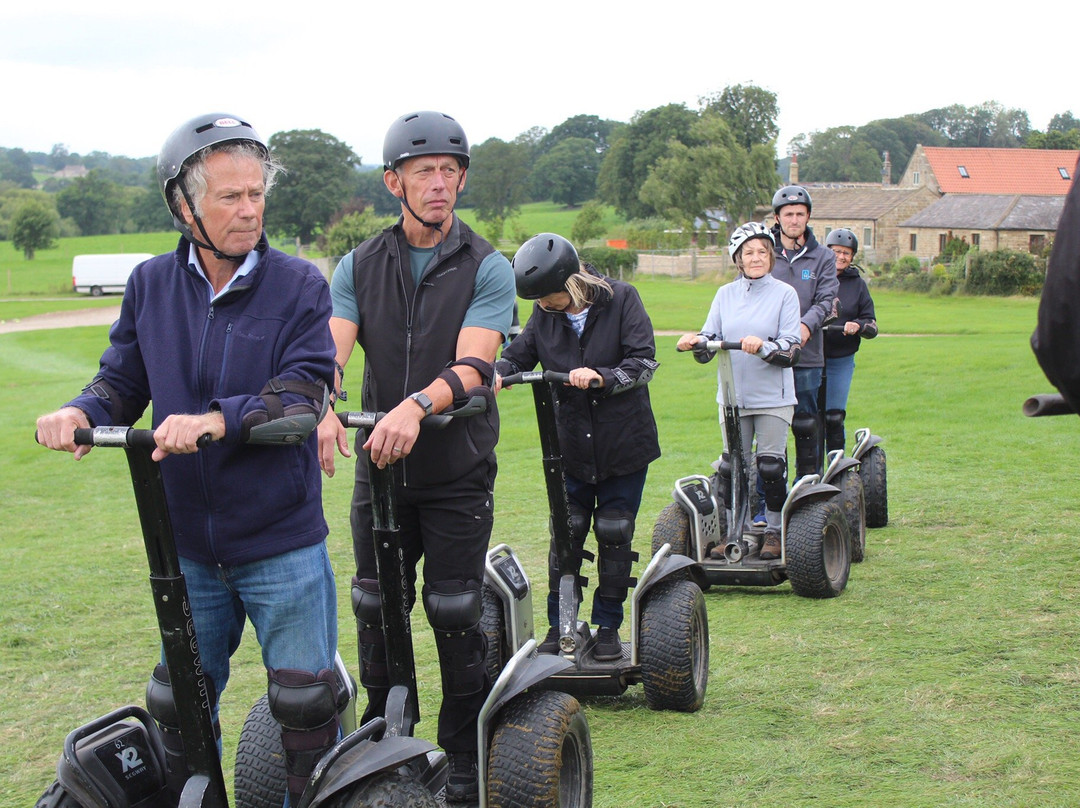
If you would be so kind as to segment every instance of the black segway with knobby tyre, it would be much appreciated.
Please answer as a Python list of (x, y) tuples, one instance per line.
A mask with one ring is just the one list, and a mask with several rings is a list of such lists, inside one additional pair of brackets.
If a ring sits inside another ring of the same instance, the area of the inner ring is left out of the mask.
[[(512, 652), (496, 678), (479, 715), (477, 739), (479, 786), (479, 805), (499, 808), (555, 806), (566, 808), (589, 808), (592, 803), (592, 748), (587, 719), (576, 698), (544, 688), (544, 681), (570, 664), (558, 658), (535, 654), (536, 640), (516, 632)], [(417, 689), (404, 564), (397, 513), (392, 467), (379, 468), (369, 460), (375, 545), (390, 684), (382, 738), (411, 736), (419, 717)], [(428, 795), (415, 795), (411, 801), (373, 804), (421, 806), (442, 804), (448, 768), (445, 753), (431, 746), (410, 779), (423, 783)], [(476, 395), (461, 407), (425, 418), (422, 427), (447, 425), (453, 417), (467, 417), (485, 411), (486, 399)], [(345, 427), (371, 430), (382, 415), (378, 413), (344, 412), (337, 415)], [(519, 584), (525, 574), (503, 563), (500, 575)], [(353, 800), (344, 804), (356, 808), (369, 803)]]
[(821, 481), (817, 474), (804, 475), (791, 486), (781, 509), (780, 557), (773, 559), (760, 559), (758, 532), (744, 530), (750, 506), (751, 476), (745, 464), (730, 352), (741, 350), (741, 342), (712, 340), (698, 344), (702, 350), (717, 353), (723, 406), (726, 449), (711, 476), (691, 475), (677, 480), (673, 492), (674, 502), (663, 509), (653, 529), (653, 549), (667, 545), (697, 562), (704, 585), (774, 586), (790, 580), (794, 592), (803, 597), (828, 598), (839, 596), (847, 585), (851, 562), (851, 532), (840, 501), (841, 489)]
[[(579, 575), (582, 554), (573, 542), (573, 522), (566, 488), (564, 464), (558, 436), (553, 385), (568, 383), (569, 374), (550, 371), (530, 371), (503, 376), (503, 387), (529, 383), (533, 390), (549, 506), (551, 543), (559, 568), (559, 658), (569, 663), (542, 684), (579, 696), (620, 695), (631, 685), (642, 684), (647, 704), (653, 709), (693, 712), (703, 705), (707, 683), (709, 652), (707, 610), (699, 587), (684, 573), (694, 560), (665, 546), (658, 547), (630, 594), (630, 636), (617, 660), (602, 660), (595, 657), (596, 636), (586, 622), (578, 619), (584, 580)], [(498, 577), (489, 575), (488, 587), (501, 607), (495, 616), (505, 625), (522, 625), (523, 602), (513, 597)], [(489, 567), (497, 572), (499, 564), (505, 563), (507, 549), (497, 547)], [(503, 646), (500, 653), (504, 656), (511, 648)]]

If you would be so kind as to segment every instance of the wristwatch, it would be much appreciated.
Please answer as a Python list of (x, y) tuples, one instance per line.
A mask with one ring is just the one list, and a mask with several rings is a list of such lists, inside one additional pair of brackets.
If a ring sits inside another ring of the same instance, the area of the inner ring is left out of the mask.
[(433, 404), (430, 398), (425, 394), (421, 392), (415, 392), (406, 397), (418, 403), (424, 411), (425, 415), (431, 415), (433, 411)]

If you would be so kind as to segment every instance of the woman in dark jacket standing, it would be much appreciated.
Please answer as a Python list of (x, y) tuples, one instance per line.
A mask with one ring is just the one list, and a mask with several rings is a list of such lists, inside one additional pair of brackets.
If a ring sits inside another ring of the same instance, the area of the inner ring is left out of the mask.
[(874, 305), (867, 285), (861, 276), (861, 269), (852, 262), (858, 250), (858, 239), (850, 229), (842, 228), (831, 231), (826, 238), (826, 245), (834, 252), (839, 285), (840, 321), (826, 329), (824, 346), (826, 379), (825, 426), (827, 451), (845, 448), (844, 424), (848, 397), (855, 367), (855, 354), (860, 348), (861, 338), (875, 338), (878, 332)]
[[(595, 657), (602, 660), (620, 659), (622, 648), (619, 633), (634, 558), (631, 542), (649, 463), (661, 455), (647, 385), (657, 367), (652, 324), (633, 285), (602, 276), (589, 264), (582, 265), (572, 244), (560, 236), (545, 232), (524, 243), (513, 260), (518, 296), (536, 301), (531, 316), (518, 337), (504, 349), (495, 369), (500, 376), (534, 369), (538, 363), (546, 370), (569, 373), (571, 383), (556, 390), (559, 440), (564, 461), (575, 549), (582, 549), (592, 523), (598, 543), (598, 584), (594, 593), (591, 620), (599, 628)], [(549, 555), (548, 620), (552, 627), (538, 649), (542, 653), (556, 653), (558, 646), (558, 583), (560, 575), (578, 571), (558, 571), (554, 550)]]

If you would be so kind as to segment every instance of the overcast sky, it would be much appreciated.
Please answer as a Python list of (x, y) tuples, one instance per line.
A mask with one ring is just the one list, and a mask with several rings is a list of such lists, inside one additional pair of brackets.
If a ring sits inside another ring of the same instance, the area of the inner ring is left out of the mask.
[(1030, 13), (965, 0), (853, 3), (820, 0), (798, 3), (548, 1), (530, 2), (391, 0), (277, 3), (189, 2), (16, 0), (0, 7), (0, 85), (5, 95), (0, 125), (0, 146), (47, 152), (59, 142), (73, 152), (101, 151), (134, 157), (155, 155), (168, 134), (184, 120), (211, 110), (245, 116), (265, 138), (284, 129), (319, 129), (345, 142), (367, 163), (380, 162), (383, 134), (397, 115), (432, 108), (457, 117), (474, 145), (494, 136), (507, 141), (535, 125), (549, 130), (569, 117), (586, 113), (627, 123), (635, 113), (673, 102), (697, 109), (699, 98), (735, 84), (753, 84), (777, 93), (781, 152), (795, 135), (958, 104), (973, 106), (990, 100), (1027, 111), (1032, 127), (1044, 131), (1052, 115), (1070, 110), (1080, 116), (1080, 85), (1072, 41), (1080, 16), (1077, 0), (1042, 2)]

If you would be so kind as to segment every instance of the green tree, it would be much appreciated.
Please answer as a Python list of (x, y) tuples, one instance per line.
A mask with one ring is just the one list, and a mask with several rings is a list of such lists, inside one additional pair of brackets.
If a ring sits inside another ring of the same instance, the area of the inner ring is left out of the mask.
[(126, 213), (123, 209), (122, 198), (117, 185), (103, 177), (99, 170), (93, 169), (85, 176), (76, 179), (56, 195), (57, 208), (61, 216), (72, 219), (78, 227), (82, 235), (95, 235), (120, 233), (120, 222), (126, 218)]
[(355, 197), (374, 209), (374, 213), (381, 216), (396, 216), (400, 214), (401, 208), (401, 200), (391, 194), (384, 184), (384, 172), (381, 167), (373, 170), (359, 170), (354, 179), (354, 191)]
[(645, 218), (659, 212), (640, 198), (640, 191), (652, 167), (662, 158), (668, 155), (673, 142), (692, 146), (691, 129), (699, 116), (682, 104), (670, 104), (644, 112), (637, 113), (628, 125), (619, 130), (606, 153), (598, 175), (597, 192), (600, 199), (615, 208), (617, 212), (627, 218)]
[(1067, 131), (1051, 130), (1044, 132), (1032, 131), (1025, 140), (1025, 146), (1029, 148), (1057, 150), (1071, 150), (1080, 149), (1080, 128), (1075, 128)]
[(36, 187), (36, 181), (33, 176), (32, 162), (29, 156), (23, 149), (14, 148), (12, 149), (0, 149), (0, 180), (6, 180), (12, 182), (21, 187), (30, 189)]
[(270, 149), (286, 168), (284, 175), (280, 176), (266, 207), (265, 219), (267, 230), (280, 235), (297, 238), (303, 243), (311, 243), (317, 231), (329, 222), (331, 218), (353, 195), (356, 181), (355, 171), (360, 161), (351, 148), (336, 138), (317, 129), (309, 130), (293, 130), (276, 133), (267, 141)]
[(756, 145), (763, 145), (775, 140), (779, 132), (777, 121), (779, 110), (775, 93), (753, 85), (739, 85), (727, 86), (723, 91), (699, 98), (703, 112), (716, 112), (730, 127), (738, 143), (748, 150)]
[(497, 138), (491, 138), (472, 149), (469, 171), (467, 177), (468, 204), (476, 209), (478, 219), (482, 222), (504, 221), (517, 213), (525, 197), (526, 186), (530, 168), (528, 147), (520, 143), (507, 143)]
[(46, 204), (35, 200), (30, 200), (23, 203), (15, 213), (11, 223), (11, 240), (14, 247), (22, 252), (27, 260), (33, 260), (36, 250), (55, 248), (58, 229), (58, 217), (56, 212)]
[(891, 168), (890, 182), (894, 184), (899, 181), (917, 145), (932, 146), (943, 146), (948, 144), (943, 136), (913, 115), (908, 115), (900, 118), (882, 119), (872, 121), (857, 129), (857, 135), (871, 146), (883, 162), (885, 152), (889, 153)]
[(1065, 133), (1073, 130), (1080, 129), (1080, 120), (1077, 119), (1070, 110), (1066, 112), (1057, 114), (1053, 116), (1047, 127), (1047, 132), (1060, 132)]
[(882, 158), (873, 147), (853, 126), (843, 126), (829, 129), (812, 135), (804, 151), (799, 153), (800, 177), (803, 181), (818, 182), (873, 182), (881, 180)]
[(376, 235), (395, 222), (394, 217), (378, 216), (372, 208), (368, 206), (358, 211), (352, 211), (338, 219), (326, 229), (322, 247), (323, 252), (330, 256), (343, 256), (364, 241)]
[(549, 151), (538, 159), (532, 171), (532, 185), (539, 198), (548, 198), (555, 202), (571, 207), (592, 198), (595, 192), (597, 175), (602, 159), (596, 148), (594, 141), (587, 138), (569, 138), (559, 142)]
[(989, 101), (971, 108), (956, 104), (922, 113), (917, 117), (947, 138), (949, 147), (1016, 147), (1022, 145), (1031, 129), (1027, 113), (1019, 109), (1007, 109), (997, 102)]
[(602, 204), (596, 201), (591, 201), (584, 204), (574, 220), (571, 231), (571, 239), (579, 249), (584, 247), (588, 241), (599, 237), (605, 232), (604, 221), (604, 209)]
[(570, 117), (547, 133), (539, 143), (538, 147), (541, 154), (546, 154), (561, 142), (570, 139), (582, 138), (590, 140), (598, 153), (602, 154), (607, 150), (612, 133), (622, 125), (618, 122), (602, 119), (595, 115), (587, 115), (583, 114)]

